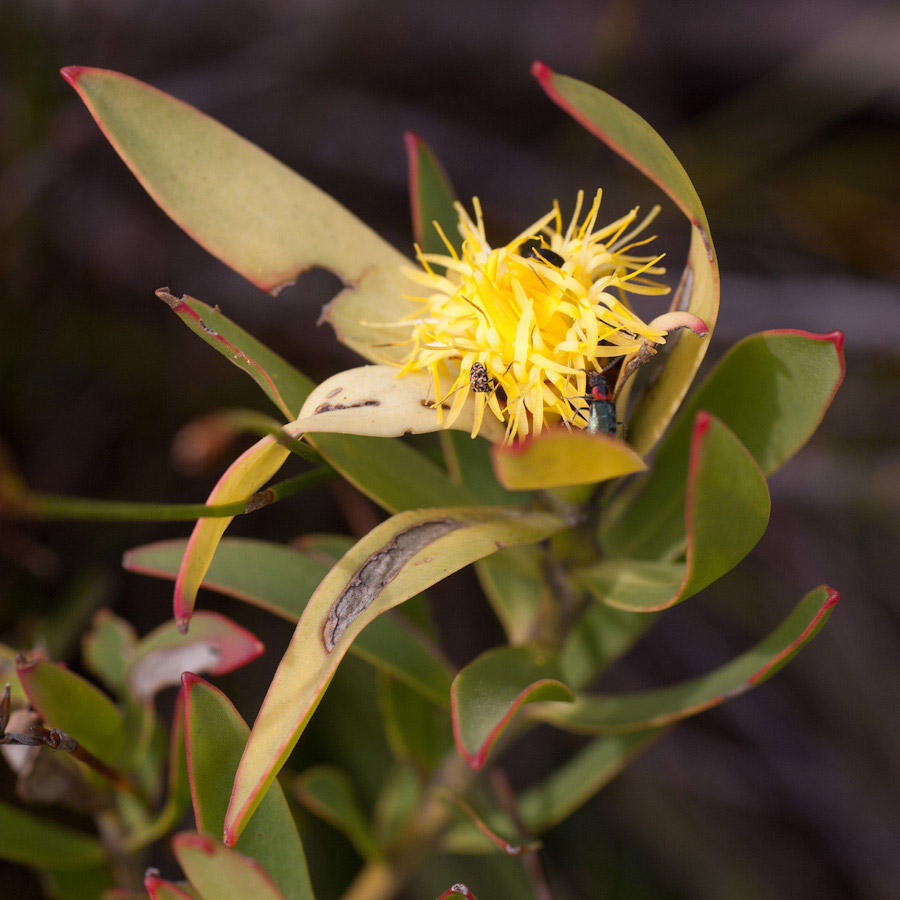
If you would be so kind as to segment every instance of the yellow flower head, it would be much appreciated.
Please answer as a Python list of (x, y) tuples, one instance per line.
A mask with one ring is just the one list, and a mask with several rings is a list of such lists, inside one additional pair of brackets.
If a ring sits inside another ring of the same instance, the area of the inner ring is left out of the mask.
[(506, 427), (506, 441), (540, 432), (545, 426), (561, 422), (583, 428), (587, 371), (598, 371), (615, 359), (636, 352), (644, 343), (663, 344), (667, 332), (647, 326), (629, 307), (624, 294), (665, 294), (669, 288), (647, 277), (665, 272), (658, 264), (662, 257), (634, 255), (632, 251), (654, 239), (634, 240), (656, 216), (658, 207), (636, 225), (637, 209), (604, 227), (597, 227), (601, 191), (581, 221), (584, 192), (579, 192), (573, 216), (564, 231), (559, 204), (504, 247), (492, 248), (488, 243), (479, 201), (474, 197), (475, 222), (457, 202), (462, 249), (459, 254), (434, 222), (447, 247), (448, 255), (416, 253), (422, 268), (408, 274), (428, 292), (412, 298), (423, 306), (411, 319), (413, 348), (400, 373), (426, 370), (433, 374), (439, 410), (450, 406), (444, 425), (454, 423), (471, 391), (475, 393), (476, 415), (473, 436), (479, 431), (486, 405)]

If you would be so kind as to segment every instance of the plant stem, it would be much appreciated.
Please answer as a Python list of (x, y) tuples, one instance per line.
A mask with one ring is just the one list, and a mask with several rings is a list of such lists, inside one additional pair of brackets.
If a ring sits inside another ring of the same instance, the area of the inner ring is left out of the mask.
[(18, 517), (57, 520), (144, 521), (179, 521), (210, 517), (230, 517), (252, 512), (299, 492), (334, 474), (330, 467), (322, 466), (275, 484), (241, 500), (218, 505), (179, 503), (147, 503), (127, 501), (114, 501), (26, 492), (4, 498), (10, 505), (3, 508), (4, 513)]

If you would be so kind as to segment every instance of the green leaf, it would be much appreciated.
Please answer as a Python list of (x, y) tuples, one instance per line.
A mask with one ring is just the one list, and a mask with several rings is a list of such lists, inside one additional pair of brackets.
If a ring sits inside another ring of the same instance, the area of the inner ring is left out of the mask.
[(494, 612), (500, 621), (510, 643), (516, 645), (524, 643), (532, 638), (537, 619), (548, 604), (555, 602), (552, 598), (541, 568), (542, 558), (533, 548), (506, 548), (476, 563), (476, 568), (481, 586)]
[(772, 331), (751, 335), (733, 346), (685, 405), (659, 449), (652, 471), (613, 509), (601, 532), (605, 548), (614, 555), (654, 558), (669, 552), (684, 539), (684, 486), (689, 466), (689, 450), (694, 419), (698, 410), (705, 410), (722, 420), (744, 444), (767, 476), (780, 467), (805, 443), (818, 426), (845, 374), (841, 333), (818, 335), (793, 331)]
[(180, 633), (174, 620), (167, 621), (138, 642), (126, 673), (127, 680), (132, 693), (141, 700), (151, 700), (159, 690), (167, 686), (180, 684), (182, 672), (189, 671), (195, 674), (206, 673), (216, 676), (226, 674), (254, 660), (264, 652), (266, 646), (251, 633), (221, 614), (202, 612), (194, 616), (189, 634)]
[(453, 745), (450, 717), (447, 710), (434, 704), (402, 683), (383, 674), (379, 680), (379, 705), (387, 739), (394, 753), (399, 759), (413, 763), (422, 771), (428, 773), (433, 771)]
[(446, 430), (440, 433), (441, 445), (448, 470), (454, 482), (464, 486), (474, 496), (479, 498), (483, 503), (493, 505), (525, 505), (532, 499), (530, 493), (509, 491), (497, 480), (491, 457), (491, 444), (486, 440), (480, 438), (472, 439), (470, 435), (456, 431)]
[(18, 665), (18, 676), (32, 706), (39, 712), (46, 723), (67, 733), (84, 749), (110, 767), (115, 768), (121, 763), (126, 744), (125, 722), (121, 712), (106, 695), (80, 676), (58, 664), (38, 659)]
[(129, 623), (113, 614), (110, 610), (101, 609), (94, 614), (90, 629), (85, 635), (82, 642), (82, 656), (85, 667), (111, 690), (121, 693), (125, 687), (126, 672), (137, 640), (135, 631)]
[(451, 695), (454, 737), (459, 751), (471, 768), (477, 769), (483, 766), (492, 747), (521, 705), (541, 700), (573, 700), (572, 691), (559, 679), (559, 669), (554, 662), (525, 647), (503, 647), (485, 652), (462, 670), (454, 680)]
[(363, 354), (371, 355), (370, 345), (397, 341), (397, 330), (365, 326), (362, 322), (398, 320), (413, 310), (414, 304), (401, 298), (410, 290), (400, 270), (406, 259), (328, 195), (243, 138), (187, 104), (121, 73), (92, 68), (70, 67), (63, 70), (64, 77), (72, 84), (112, 145), (150, 195), (179, 226), (214, 255), (262, 289), (275, 294), (312, 265), (329, 268), (347, 287), (327, 311), (342, 341)]
[(86, 869), (96, 867), (105, 860), (105, 852), (100, 842), (96, 838), (35, 816), (30, 813), (0, 801), (0, 858), (39, 869), (57, 870)]
[(493, 444), (491, 451), (495, 472), (500, 483), (511, 490), (542, 489), (598, 482), (634, 473), (646, 468), (643, 461), (628, 444), (618, 438), (579, 430), (564, 430), (550, 429), (512, 445)]
[(823, 585), (808, 594), (782, 623), (764, 640), (729, 663), (703, 676), (664, 688), (612, 696), (579, 696), (574, 703), (549, 705), (530, 711), (537, 717), (563, 728), (588, 733), (614, 733), (664, 726), (703, 711), (741, 694), (768, 679), (787, 663), (824, 625), (838, 599), (838, 592)]
[(254, 859), (225, 847), (202, 834), (182, 832), (173, 838), (172, 847), (179, 864), (203, 900), (280, 900), (289, 895), (281, 892), (265, 869)]
[[(592, 740), (543, 780), (522, 792), (517, 798), (518, 811), (523, 824), (531, 835), (540, 835), (568, 817), (604, 787), (638, 754), (665, 733), (665, 729), (652, 729), (626, 734), (605, 736)], [(448, 830), (442, 845), (446, 851), (454, 853), (496, 853), (496, 846), (468, 820), (461, 820)], [(508, 833), (515, 827), (506, 813), (494, 808), (488, 815), (486, 824), (493, 830)]]
[(661, 728), (627, 734), (606, 736), (593, 740), (540, 783), (525, 791), (519, 798), (519, 812), (530, 833), (541, 834), (570, 815), (607, 784), (637, 755), (664, 733)]
[[(109, 864), (88, 869), (64, 870), (42, 873), (42, 880), (47, 896), (55, 900), (96, 900), (100, 897), (104, 900), (109, 900), (109, 896), (112, 892), (111, 886), (113, 882), (112, 874)], [(138, 895), (131, 895), (126, 892), (125, 900), (132, 900), (133, 897), (142, 900)]]
[[(221, 836), (230, 788), (250, 730), (225, 695), (196, 676), (186, 673), (183, 677), (188, 768), (197, 830), (217, 838)], [(246, 829), (235, 847), (264, 867), (286, 898), (313, 898), (303, 850), (296, 826), (280, 785), (275, 783), (262, 800), (252, 827)], [(201, 892), (190, 870), (182, 863), (187, 875)]]
[(446, 236), (455, 246), (459, 247), (458, 220), (454, 207), (456, 195), (450, 180), (431, 147), (419, 135), (407, 131), (404, 136), (407, 157), (410, 200), (414, 239), (424, 253), (446, 253), (446, 247), (433, 223), (437, 221)]
[(576, 689), (581, 689), (591, 682), (599, 673), (633, 646), (655, 621), (654, 614), (638, 613), (613, 608), (600, 603), (589, 606), (571, 629), (559, 654), (559, 663), (565, 683)]
[(602, 602), (620, 609), (649, 612), (665, 609), (692, 596), (732, 569), (756, 544), (764, 532), (769, 518), (770, 502), (765, 478), (757, 463), (736, 436), (716, 418), (701, 410), (696, 416), (692, 437), (685, 499), (687, 542), (686, 562), (673, 564), (655, 561), (606, 558), (593, 566), (576, 572), (576, 577)]
[[(226, 539), (220, 544), (202, 586), (263, 608), (290, 621), (298, 621), (310, 596), (332, 567), (327, 551), (342, 555), (354, 544), (350, 538), (327, 535), (323, 544), (310, 535), (305, 538), (304, 550), (250, 539)], [(448, 706), (451, 671), (439, 651), (413, 629), (391, 617), (381, 617), (369, 624), (350, 648), (350, 652), (395, 677), (437, 703)], [(188, 542), (184, 538), (147, 545), (128, 551), (122, 562), (126, 569), (154, 576), (174, 578)]]
[(410, 765), (398, 764), (384, 781), (375, 803), (373, 822), (377, 838), (382, 845), (391, 845), (397, 838), (415, 811), (422, 795), (422, 784), (418, 772)]
[[(703, 320), (711, 333), (715, 325), (719, 303), (719, 272), (707, 219), (699, 198), (687, 174), (674, 154), (655, 130), (631, 109), (604, 92), (588, 84), (552, 71), (543, 63), (535, 62), (532, 71), (547, 95), (578, 122), (642, 172), (668, 194), (691, 222), (692, 232), (687, 264), (670, 309), (690, 312)], [(707, 349), (708, 340), (688, 331), (679, 333), (673, 347), (667, 354), (658, 378), (638, 403), (629, 422), (629, 443), (643, 457), (659, 439), (681, 402)]]
[(286, 760), (320, 700), (343, 655), (363, 628), (379, 615), (468, 564), (505, 546), (537, 542), (565, 526), (561, 519), (548, 514), (498, 508), (461, 508), (415, 510), (398, 514), (375, 528), (357, 543), (329, 573), (312, 596), (271, 685), (253, 729), (235, 785), (226, 824), (225, 841), (232, 844), (247, 823), (261, 797)]
[(360, 855), (368, 860), (380, 856), (380, 849), (370, 830), (366, 817), (361, 808), (352, 784), (347, 774), (335, 766), (319, 765), (305, 770), (291, 782), (291, 790), (298, 801), (312, 813), (330, 824), (346, 836)]

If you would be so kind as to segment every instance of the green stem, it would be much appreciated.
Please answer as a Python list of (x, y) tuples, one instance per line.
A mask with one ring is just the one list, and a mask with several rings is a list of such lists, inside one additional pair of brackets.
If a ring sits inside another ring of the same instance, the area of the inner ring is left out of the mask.
[(252, 410), (241, 410), (224, 411), (217, 417), (222, 423), (238, 432), (247, 432), (274, 437), (277, 442), (293, 453), (310, 462), (320, 462), (320, 455), (311, 447), (284, 431), (284, 426), (274, 419), (262, 413)]
[(181, 521), (209, 517), (230, 517), (252, 512), (306, 489), (333, 475), (333, 471), (328, 466), (321, 466), (297, 476), (281, 481), (246, 498), (229, 503), (211, 505), (199, 503), (146, 503), (127, 501), (109, 501), (89, 498), (33, 493), (21, 493), (3, 498), (10, 504), (2, 508), (4, 513), (12, 517), (59, 520), (143, 521)]
[(175, 798), (170, 797), (155, 818), (140, 829), (133, 832), (122, 841), (121, 850), (126, 854), (134, 853), (168, 834), (176, 825), (183, 812), (182, 806)]

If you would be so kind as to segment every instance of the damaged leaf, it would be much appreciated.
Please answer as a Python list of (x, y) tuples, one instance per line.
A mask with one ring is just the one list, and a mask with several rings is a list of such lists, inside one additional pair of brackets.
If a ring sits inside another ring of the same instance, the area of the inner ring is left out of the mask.
[(225, 827), (226, 842), (232, 844), (243, 830), (264, 793), (288, 757), (350, 644), (372, 619), (471, 562), (510, 544), (535, 543), (565, 526), (562, 520), (550, 514), (487, 507), (431, 509), (402, 513), (377, 526), (338, 562), (310, 599), (257, 718), (237, 776)]
[(251, 662), (264, 652), (265, 646), (252, 634), (221, 614), (202, 612), (194, 616), (190, 633), (186, 635), (179, 631), (175, 621), (166, 622), (138, 642), (131, 662), (127, 669), (127, 682), (134, 696), (143, 701), (150, 701), (161, 688), (180, 684), (182, 672), (188, 671), (198, 674), (223, 675)]

